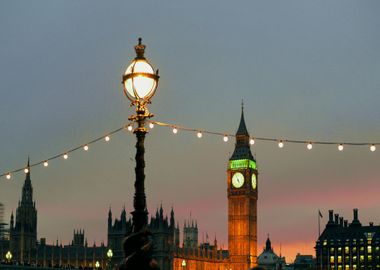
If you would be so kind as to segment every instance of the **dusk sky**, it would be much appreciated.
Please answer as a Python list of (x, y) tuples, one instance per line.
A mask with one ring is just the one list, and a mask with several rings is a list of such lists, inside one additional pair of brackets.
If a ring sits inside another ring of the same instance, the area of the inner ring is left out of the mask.
[[(121, 78), (130, 61), (135, 57), (134, 46), (140, 36), (146, 46), (146, 56), (153, 66), (160, 69), (159, 87), (149, 108), (155, 120), (219, 132), (235, 133), (239, 123), (242, 98), (247, 128), (252, 136), (321, 141), (380, 142), (380, 15), (380, 1), (323, 0), (319, 1), (112, 1), (7, 1), (0, 2), (0, 127), (0, 173), (25, 166), (29, 154), (32, 164), (85, 143), (123, 125), (134, 111), (122, 91)], [(297, 252), (315, 255), (314, 246), (318, 235), (317, 214), (319, 208), (324, 216), (321, 222), (323, 228), (327, 220), (329, 209), (334, 209), (351, 222), (353, 208), (359, 208), (359, 219), (366, 225), (370, 220), (379, 225), (380, 149), (371, 153), (368, 146), (348, 146), (340, 153), (335, 146), (315, 146), (310, 152), (305, 145), (287, 144), (280, 150), (275, 142), (256, 142), (252, 149), (259, 166), (258, 236), (260, 253), (268, 233), (278, 254), (280, 245), (288, 262), (293, 260)], [(118, 218), (124, 205), (129, 213), (132, 209), (134, 174), (135, 136), (123, 131), (112, 137), (109, 143), (102, 141), (90, 146), (88, 153), (80, 150), (71, 154), (68, 160), (59, 159), (51, 161), (48, 168), (41, 166), (32, 168), (31, 176), (38, 213), (38, 239), (46, 236), (48, 244), (58, 240), (68, 245), (74, 229), (84, 229), (89, 244), (107, 242), (107, 213), (110, 206)], [(227, 248), (227, 162), (234, 148), (234, 140), (224, 143), (220, 136), (205, 135), (199, 140), (194, 133), (181, 131), (175, 136), (169, 128), (155, 127), (146, 137), (146, 190), (149, 212), (153, 215), (161, 202), (166, 214), (173, 207), (181, 228), (190, 214), (198, 222), (200, 242), (205, 233)], [(5, 205), (5, 221), (9, 222), (10, 212), (16, 210), (25, 176), (21, 171), (10, 180), (0, 178), (0, 201)]]

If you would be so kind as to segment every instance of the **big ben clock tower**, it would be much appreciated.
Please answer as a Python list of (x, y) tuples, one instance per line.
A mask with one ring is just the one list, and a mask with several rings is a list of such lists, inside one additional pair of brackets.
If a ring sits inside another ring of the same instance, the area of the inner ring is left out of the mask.
[(228, 186), (228, 240), (229, 254), (231, 265), (231, 269), (236, 270), (247, 270), (257, 265), (257, 210), (258, 188), (257, 178), (258, 174), (256, 165), (256, 161), (251, 152), (250, 147), (250, 138), (245, 124), (244, 117), (243, 106), (239, 127), (236, 134), (236, 142), (234, 152), (229, 160), (227, 172)]

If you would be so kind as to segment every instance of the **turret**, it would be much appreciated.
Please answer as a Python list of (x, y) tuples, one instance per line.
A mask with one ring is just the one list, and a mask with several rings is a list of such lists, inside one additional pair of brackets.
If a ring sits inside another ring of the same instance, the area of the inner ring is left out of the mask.
[(14, 227), (14, 220), (13, 209), (12, 211), (10, 221), (10, 229), (11, 231)]
[(112, 228), (112, 214), (111, 207), (109, 208), (108, 217), (108, 230), (109, 232)]
[(173, 207), (172, 207), (170, 215), (170, 228), (174, 229), (175, 228), (175, 224), (174, 213)]

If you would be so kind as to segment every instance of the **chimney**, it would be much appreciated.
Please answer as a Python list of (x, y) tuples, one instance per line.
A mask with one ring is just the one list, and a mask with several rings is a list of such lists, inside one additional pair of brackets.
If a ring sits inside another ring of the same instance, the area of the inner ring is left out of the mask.
[(348, 226), (348, 220), (344, 220), (344, 227), (347, 228)]
[(342, 217), (340, 217), (339, 220), (339, 224), (342, 228), (343, 226), (343, 222), (344, 218)]
[(333, 223), (333, 210), (329, 210), (329, 223)]
[(339, 224), (339, 214), (335, 214), (335, 224)]
[(354, 209), (353, 210), (354, 220), (358, 220), (358, 209), (356, 208)]
[(358, 209), (356, 208), (354, 209), (353, 210), (353, 220), (351, 224), (350, 223), (350, 228), (351, 226), (360, 227), (361, 225), (361, 224), (358, 218)]

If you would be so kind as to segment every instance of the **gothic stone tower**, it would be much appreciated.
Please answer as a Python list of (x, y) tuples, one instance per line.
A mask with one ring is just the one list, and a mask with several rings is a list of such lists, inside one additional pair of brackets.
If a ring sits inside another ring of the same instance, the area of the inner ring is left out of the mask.
[(30, 173), (29, 160), (28, 161), (27, 167), (29, 171), (26, 175), (26, 178), (23, 186), (21, 202), (19, 201), (18, 207), (16, 213), (16, 221), (13, 225), (13, 212), (11, 217), (10, 236), (10, 244), (11, 250), (14, 256), (14, 260), (29, 263), (35, 259), (36, 250), (37, 234), (37, 211), (35, 207), (35, 203), (33, 200), (33, 190), (31, 182)]
[(257, 211), (258, 187), (257, 178), (258, 174), (255, 160), (251, 152), (249, 142), (250, 138), (245, 123), (244, 118), (243, 107), (242, 109), (240, 124), (236, 134), (236, 142), (234, 151), (229, 161), (227, 172), (228, 212), (228, 241), (229, 253), (231, 264), (231, 268), (235, 270), (247, 270), (257, 265)]

